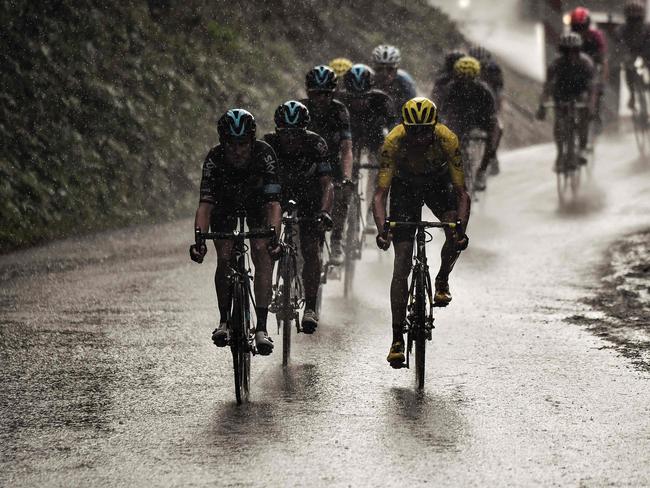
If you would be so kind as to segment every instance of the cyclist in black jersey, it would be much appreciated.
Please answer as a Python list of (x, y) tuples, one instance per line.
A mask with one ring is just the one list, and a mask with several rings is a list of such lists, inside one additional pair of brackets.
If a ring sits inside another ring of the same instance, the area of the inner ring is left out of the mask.
[[(200, 190), (200, 199), (195, 219), (195, 228), (200, 228), (202, 232), (229, 232), (234, 231), (237, 223), (236, 213), (239, 208), (245, 208), (248, 228), (257, 229), (270, 225), (280, 230), (281, 209), (279, 204), (281, 188), (278, 176), (278, 165), (275, 153), (267, 143), (256, 139), (256, 123), (252, 114), (242, 109), (230, 109), (217, 121), (220, 144), (210, 150), (204, 162)], [(269, 355), (273, 349), (273, 343), (265, 329), (272, 286), (273, 256), (279, 255), (280, 246), (269, 249), (270, 242), (266, 239), (251, 240), (251, 253), (255, 269), (254, 285), (257, 321), (255, 339), (258, 352), (263, 355)], [(222, 347), (228, 345), (229, 335), (227, 324), (230, 307), (229, 289), (227, 276), (233, 243), (229, 240), (217, 240), (215, 244), (217, 255), (217, 267), (215, 275), (215, 283), (221, 320), (211, 337), (217, 346)], [(190, 258), (201, 263), (207, 251), (207, 246), (194, 244), (190, 248)]]
[[(386, 133), (395, 125), (394, 116), (395, 111), (392, 99), (383, 91), (373, 88), (374, 72), (370, 67), (364, 64), (356, 64), (344, 75), (345, 92), (341, 94), (341, 99), (347, 107), (350, 114), (353, 146), (353, 153), (359, 160), (362, 153), (366, 150), (369, 164), (379, 164), (378, 156)], [(377, 170), (370, 170), (367, 183), (366, 195), (374, 195)], [(369, 205), (366, 223), (371, 226), (372, 218), (372, 210)], [(358, 177), (358, 169), (354, 169), (355, 177)], [(357, 165), (361, 161), (356, 160)]]
[(504, 86), (504, 77), (502, 68), (492, 55), (491, 51), (480, 45), (474, 45), (468, 51), (468, 55), (477, 59), (480, 63), (480, 78), (491, 90), (494, 98), (497, 115), (497, 133), (494, 151), (494, 156), (489, 163), (489, 171), (491, 175), (495, 175), (499, 174), (500, 170), (497, 154), (503, 132), (503, 126), (498, 116), (501, 110)]
[(401, 61), (401, 52), (397, 47), (390, 45), (379, 45), (372, 50), (372, 64), (376, 74), (376, 87), (386, 92), (394, 101), (395, 112), (394, 117), (394, 125), (400, 124), (401, 116), (401, 109), (404, 103), (416, 96), (416, 85), (414, 80), (409, 73), (399, 68)]
[(337, 77), (333, 70), (327, 66), (321, 65), (313, 68), (306, 74), (306, 85), (308, 98), (300, 101), (307, 107), (310, 114), (310, 121), (307, 128), (323, 137), (327, 144), (332, 173), (335, 184), (335, 198), (332, 218), (334, 223), (331, 236), (331, 263), (336, 265), (343, 263), (343, 254), (341, 242), (343, 230), (347, 216), (347, 211), (351, 185), (353, 156), (349, 113), (345, 105), (334, 97), (334, 91), (337, 85)]
[(276, 132), (264, 135), (264, 139), (275, 151), (278, 157), (280, 182), (282, 186), (282, 202), (286, 203), (291, 199), (297, 201), (300, 220), (300, 248), (304, 263), (302, 273), (305, 292), (305, 310), (302, 321), (302, 328), (304, 333), (313, 333), (317, 326), (319, 318), (316, 313), (316, 305), (321, 273), (320, 248), (324, 238), (324, 232), (331, 229), (333, 224), (330, 214), (333, 200), (332, 172), (325, 140), (316, 133), (306, 130), (310, 119), (309, 111), (304, 104), (296, 101), (287, 101), (278, 107), (275, 113)]
[(445, 91), (448, 86), (454, 79), (454, 65), (457, 60), (467, 55), (463, 51), (457, 50), (452, 50), (445, 55), (442, 67), (439, 70), (435, 75), (434, 84), (431, 96), (433, 102), (439, 104), (445, 95)]
[(480, 63), (473, 57), (467, 56), (457, 60), (454, 66), (455, 79), (448, 85), (444, 96), (440, 101), (440, 118), (459, 138), (462, 142), (472, 129), (481, 129), (487, 133), (487, 139), (484, 154), (474, 182), (474, 190), (483, 191), (486, 187), (486, 169), (495, 156), (496, 146), (499, 136), (495, 102), (493, 94), (487, 85), (479, 79), (480, 71)]

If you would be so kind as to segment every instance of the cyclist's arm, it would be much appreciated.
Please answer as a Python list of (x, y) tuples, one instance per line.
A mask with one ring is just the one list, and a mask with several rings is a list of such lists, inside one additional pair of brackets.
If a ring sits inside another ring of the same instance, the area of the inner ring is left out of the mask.
[(214, 195), (214, 189), (218, 187), (215, 180), (216, 176), (216, 156), (213, 148), (207, 155), (202, 167), (202, 176), (200, 184), (200, 196), (199, 205), (196, 212), (194, 226), (200, 228), (202, 232), (208, 232), (209, 230), (211, 213), (216, 201), (216, 195)]
[(386, 204), (392, 180), (395, 170), (395, 159), (398, 148), (398, 145), (395, 140), (397, 134), (403, 130), (401, 124), (390, 132), (385, 140), (380, 153), (380, 168), (377, 177), (377, 183), (375, 193), (373, 197), (373, 215), (379, 234), (384, 232), (383, 228), (386, 217)]
[(324, 139), (319, 136), (314, 146), (315, 150), (314, 158), (317, 162), (317, 175), (318, 175), (321, 188), (321, 211), (325, 211), (330, 215), (332, 211), (334, 190), (332, 179), (332, 166), (328, 158), (328, 152), (327, 145)]
[(548, 101), (551, 96), (553, 88), (555, 81), (555, 67), (552, 63), (547, 69), (546, 78), (543, 87), (542, 93), (540, 97), (539, 104), (541, 105)]
[(334, 185), (333, 187), (332, 179), (330, 175), (322, 175), (319, 180), (320, 182), (322, 195), (321, 200), (321, 211), (324, 211), (331, 215), (332, 212), (333, 199), (334, 191)]
[(340, 145), (340, 154), (342, 171), (344, 179), (352, 179), (352, 172), (353, 160), (350, 117), (347, 108), (342, 105), (339, 117), (341, 138)]
[(438, 126), (437, 132), (447, 159), (452, 184), (457, 201), (457, 206), (458, 218), (466, 230), (470, 213), (470, 197), (466, 189), (465, 182), (462, 159), (459, 142), (457, 136), (450, 130), (443, 126)]
[(211, 213), (214, 207), (214, 204), (206, 201), (201, 201), (198, 207), (195, 215), (194, 228), (200, 228), (202, 232), (208, 232), (209, 230)]

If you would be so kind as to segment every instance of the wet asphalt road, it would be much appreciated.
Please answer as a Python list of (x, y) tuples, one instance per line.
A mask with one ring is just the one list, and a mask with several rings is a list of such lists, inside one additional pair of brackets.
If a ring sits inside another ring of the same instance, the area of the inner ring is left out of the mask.
[[(564, 318), (591, 311), (578, 301), (594, 292), (598, 284), (595, 271), (608, 245), (621, 235), (650, 225), (650, 166), (635, 160), (636, 150), (630, 137), (600, 148), (595, 176), (578, 204), (559, 212), (550, 163), (554, 156), (553, 146), (540, 146), (504, 155), (502, 175), (492, 181), (489, 195), (476, 207), (469, 231), (472, 241), (452, 277), (453, 305), (438, 312), (433, 342), (428, 345), (427, 384), (423, 393), (414, 392), (412, 371), (390, 369), (384, 359), (390, 341), (388, 291), (391, 260), (371, 249), (360, 269), (356, 301), (343, 301), (339, 284), (328, 285), (321, 326), (315, 335), (295, 337), (292, 364), (283, 370), (279, 354), (253, 360), (252, 402), (245, 406), (234, 404), (230, 354), (210, 344), (216, 308), (212, 283), (214, 252), (202, 267), (187, 259), (191, 221), (117, 231), (77, 240), (69, 240), (0, 258), (0, 486), (373, 486), (402, 483), (406, 486), (650, 486), (650, 374), (636, 368), (608, 343)], [(428, 248), (435, 264), (436, 246)]]

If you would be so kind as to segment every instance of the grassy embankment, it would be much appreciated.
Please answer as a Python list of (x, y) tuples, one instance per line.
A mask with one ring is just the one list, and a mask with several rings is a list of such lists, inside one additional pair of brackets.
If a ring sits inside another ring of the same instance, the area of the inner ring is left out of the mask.
[(120, 6), (96, 0), (41, 2), (0, 1), (0, 14), (6, 21), (0, 40), (2, 94), (0, 98), (2, 151), (0, 158), (0, 252), (76, 233), (142, 222), (156, 222), (189, 213), (195, 202), (201, 162), (209, 147), (216, 143), (215, 119), (225, 109), (233, 105), (244, 106), (257, 115), (262, 129), (269, 129), (274, 107), (284, 99), (300, 96), (305, 72), (309, 67), (341, 54), (363, 62), (374, 45), (385, 41), (403, 47), (403, 65), (424, 83), (446, 49), (462, 41), (460, 35), (446, 17), (423, 1), (275, 1), (253, 0), (239, 4), (223, 0), (211, 2), (169, 2), (171, 6), (154, 16), (145, 2), (120, 2)]

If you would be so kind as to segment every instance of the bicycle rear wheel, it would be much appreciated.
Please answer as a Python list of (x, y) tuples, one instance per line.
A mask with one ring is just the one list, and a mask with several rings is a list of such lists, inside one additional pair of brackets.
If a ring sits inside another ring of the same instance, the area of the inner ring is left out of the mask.
[(360, 216), (361, 204), (358, 192), (353, 195), (351, 204), (349, 207), (347, 221), (345, 259), (344, 280), (344, 287), (343, 294), (345, 298), (349, 298), (352, 294), (352, 288), (355, 274), (356, 262), (360, 253), (360, 242), (359, 238), (360, 232)]
[(648, 95), (645, 89), (641, 77), (637, 76), (633, 84), (635, 95), (635, 105), (632, 116), (634, 128), (635, 138), (640, 155), (644, 158), (648, 156), (650, 134), (650, 130), (648, 116)]
[(246, 300), (245, 291), (241, 285), (236, 285), (232, 299), (233, 302), (231, 318), (233, 339), (231, 349), (233, 357), (233, 365), (235, 385), (235, 392), (237, 403), (240, 404), (248, 400), (250, 388), (250, 357), (251, 355), (249, 345), (249, 325), (246, 316)]

